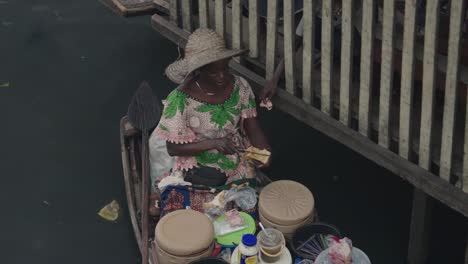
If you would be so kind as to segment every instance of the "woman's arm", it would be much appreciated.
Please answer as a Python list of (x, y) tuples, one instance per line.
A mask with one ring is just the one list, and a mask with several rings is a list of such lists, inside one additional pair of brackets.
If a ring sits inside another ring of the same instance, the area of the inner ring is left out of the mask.
[(169, 156), (194, 156), (204, 151), (215, 149), (224, 154), (230, 155), (235, 153), (236, 151), (235, 147), (230, 138), (222, 138), (207, 140), (191, 143), (179, 144), (168, 142), (166, 142), (167, 149)]
[(252, 145), (257, 148), (262, 149), (266, 149), (271, 151), (271, 148), (256, 118), (248, 118), (244, 120), (244, 128), (249, 139)]

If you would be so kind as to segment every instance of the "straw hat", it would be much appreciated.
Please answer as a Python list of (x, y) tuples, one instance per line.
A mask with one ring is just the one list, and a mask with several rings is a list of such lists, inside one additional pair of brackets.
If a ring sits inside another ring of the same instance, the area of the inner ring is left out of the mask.
[(198, 29), (189, 36), (185, 49), (185, 57), (176, 61), (168, 66), (165, 71), (166, 76), (172, 81), (180, 85), (190, 73), (201, 67), (220, 60), (237, 56), (246, 51), (244, 50), (233, 50), (227, 49), (223, 38), (213, 30), (204, 28), (202, 29)]

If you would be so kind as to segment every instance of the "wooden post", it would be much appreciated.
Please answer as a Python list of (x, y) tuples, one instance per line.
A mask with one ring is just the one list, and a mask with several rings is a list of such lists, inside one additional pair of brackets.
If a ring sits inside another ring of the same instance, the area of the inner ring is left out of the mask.
[(399, 152), (400, 156), (406, 159), (409, 159), (412, 141), (411, 139), (412, 135), (411, 127), (412, 119), (412, 109), (414, 77), (414, 55), (415, 33), (416, 4), (417, 0), (407, 0), (405, 4), (405, 10), (404, 33), (403, 45), (402, 60), (400, 106), (400, 120), (399, 143)]
[(227, 0), (215, 0), (215, 24), (216, 32), (222, 36), (223, 38), (225, 35), (225, 1)]
[[(241, 0), (232, 0), (232, 48), (237, 49), (241, 49), (242, 37), (242, 25)], [(234, 61), (240, 62), (240, 57), (237, 57), (233, 59), (236, 60)]]
[(208, 28), (209, 26), (209, 9), (208, 0), (200, 0), (198, 1), (199, 13), (200, 28)]
[(277, 20), (277, 0), (272, 0), (268, 2), (267, 21), (267, 32), (266, 55), (266, 78), (267, 80), (271, 79), (274, 73), (275, 69), (276, 42)]
[(431, 198), (422, 191), (418, 189), (414, 188), (413, 197), (413, 203), (411, 220), (410, 229), (409, 244), (408, 249), (408, 260), (410, 264), (424, 264), (427, 259), (428, 253), (430, 234), (431, 227), (431, 223), (432, 203)]
[(284, 8), (284, 16), (283, 14), (284, 22), (284, 52), (285, 68), (286, 86), (286, 90), (291, 94), (295, 94), (295, 72), (294, 68), (295, 48), (295, 44), (294, 9), (294, 0), (283, 0)]
[(374, 0), (363, 0), (362, 25), (361, 55), (360, 74), (359, 106), (359, 132), (366, 136), (370, 136), (370, 127), (371, 97), (371, 93), (373, 61), (373, 52), (374, 30)]
[(321, 111), (329, 115), (331, 114), (332, 99), (331, 95), (332, 87), (333, 55), (333, 50), (334, 46), (333, 39), (333, 0), (322, 0), (322, 18), (321, 51)]
[[(466, 106), (465, 126), (464, 141), (463, 168), (462, 172), (461, 185), (464, 192), (468, 193), (468, 103)], [(467, 243), (468, 245), (468, 241), (467, 239)], [(468, 255), (468, 250), (467, 253)]]
[(392, 103), (393, 73), (393, 58), (395, 13), (395, 1), (384, 1), (382, 48), (381, 78), (380, 89), (380, 99), (379, 122), (379, 133), (378, 137), (380, 145), (386, 148), (389, 148), (390, 140), (390, 108)]
[(189, 32), (192, 32), (193, 27), (192, 26), (192, 20), (191, 22), (192, 14), (192, 9), (191, 0), (186, 0), (181, 2), (183, 26), (183, 29)]
[(313, 59), (315, 47), (314, 46), (314, 34), (315, 30), (314, 21), (314, 9), (317, 2), (314, 0), (304, 1), (304, 7), (303, 24), (304, 28), (303, 37), (303, 78), (302, 82), (303, 88), (303, 100), (308, 104), (312, 103), (313, 95), (312, 81), (313, 71)]
[(258, 0), (249, 0), (249, 56), (252, 58), (256, 58), (259, 56), (258, 47), (258, 28), (259, 24), (258, 11)]
[(178, 25), (178, 0), (171, 0), (170, 3), (170, 19), (173, 24)]
[(347, 0), (342, 2), (342, 25), (341, 58), (340, 86), (340, 121), (347, 126), (351, 125), (350, 124), (350, 120), (351, 112), (350, 108), (351, 100), (350, 92), (352, 84), (352, 75), (353, 53), (353, 10), (354, 0)]
[(445, 90), (444, 109), (441, 152), (440, 171), (440, 176), (449, 182), (451, 173), (452, 154), (455, 120), (455, 112), (458, 102), (457, 98), (458, 92), (458, 82), (460, 46), (461, 33), (464, 11), (464, 0), (451, 0), (450, 21), (450, 25), (448, 51), (448, 58), (446, 80)]
[(420, 134), (419, 157), (419, 166), (430, 171), (432, 149), (431, 146), (432, 130), (434, 106), (435, 79), (436, 74), (435, 70), (436, 64), (437, 38), (438, 34), (438, 22), (439, 4), (440, 0), (436, 0), (432, 1), (428, 1), (426, 9), (424, 50), (423, 67), (423, 77), (422, 102), (421, 119)]

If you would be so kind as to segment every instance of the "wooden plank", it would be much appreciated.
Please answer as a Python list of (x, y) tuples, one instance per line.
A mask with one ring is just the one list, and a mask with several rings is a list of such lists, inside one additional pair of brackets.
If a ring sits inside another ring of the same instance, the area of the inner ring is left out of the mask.
[(308, 104), (312, 103), (313, 93), (312, 80), (314, 66), (313, 68), (314, 43), (315, 24), (313, 20), (314, 14), (314, 9), (317, 2), (314, 0), (304, 1), (304, 7), (303, 24), (304, 28), (303, 37), (303, 78), (302, 82), (303, 88), (303, 100)]
[[(464, 192), (468, 193), (468, 105), (467, 103), (466, 108), (465, 125), (464, 144), (463, 160), (463, 164), (462, 175), (460, 179), (462, 184), (462, 188)], [(468, 239), (467, 242), (468, 244)]]
[(277, 32), (277, 4), (278, 4), (277, 0), (272, 0), (268, 3), (267, 14), (267, 32), (266, 55), (266, 79), (272, 79), (275, 69), (276, 42)]
[(365, 136), (369, 136), (371, 131), (370, 127), (371, 97), (371, 93), (373, 61), (373, 51), (374, 29), (374, 0), (363, 0), (362, 22), (361, 47), (360, 79), (359, 102), (359, 132)]
[(284, 10), (284, 16), (283, 14), (284, 22), (284, 48), (285, 68), (286, 90), (291, 94), (295, 94), (295, 71), (294, 67), (295, 49), (295, 44), (294, 9), (294, 0), (283, 0)]
[(438, 26), (439, 0), (427, 1), (424, 40), (423, 77), (421, 120), (420, 133), (419, 156), (419, 166), (428, 170), (430, 169), (432, 149), (431, 148), (431, 143), (433, 123), (434, 113), (434, 100), (436, 69), (436, 56), (437, 46)]
[[(360, 133), (348, 128), (341, 123), (328, 116), (311, 106), (306, 104), (300, 99), (280, 89), (279, 88), (277, 97), (273, 98), (273, 102), (277, 108), (288, 113), (295, 118), (301, 121), (333, 139), (345, 145), (351, 149), (375, 162), (377, 164), (398, 175), (413, 185), (468, 218), (468, 194), (456, 188), (449, 183), (437, 176), (400, 157), (400, 156), (390, 151), (379, 146), (360, 134)], [(154, 29), (175, 43), (179, 43), (183, 48), (189, 35), (189, 34), (170, 23), (164, 18), (156, 14), (152, 18), (152, 25)], [(252, 72), (245, 67), (232, 61), (230, 65), (234, 72), (246, 78), (257, 92), (266, 84), (266, 80), (260, 76)]]
[(183, 29), (189, 32), (192, 32), (193, 27), (192, 26), (192, 20), (191, 22), (192, 14), (192, 8), (191, 1), (182, 1), (181, 4), (182, 15), (182, 19)]
[(451, 169), (453, 152), (453, 143), (455, 123), (455, 111), (457, 108), (458, 102), (457, 98), (458, 92), (460, 48), (461, 32), (463, 24), (464, 4), (464, 0), (452, 0), (450, 14), (450, 26), (448, 48), (448, 60), (446, 80), (445, 90), (444, 109), (442, 135), (441, 157), (440, 176), (445, 180), (449, 181), (451, 173)]
[[(241, 49), (242, 39), (242, 25), (241, 0), (232, 0), (232, 47), (235, 49)], [(233, 59), (237, 60), (235, 61), (240, 61), (240, 57), (237, 57)]]
[(258, 43), (258, 29), (259, 25), (258, 8), (258, 0), (250, 0), (249, 3), (249, 56), (252, 58), (256, 58), (259, 56)]
[(400, 117), (399, 140), (399, 155), (408, 160), (412, 144), (411, 138), (412, 134), (411, 128), (412, 118), (413, 85), (414, 81), (414, 62), (415, 32), (416, 4), (417, 0), (407, 0), (405, 4), (404, 38), (404, 41), (402, 55), (401, 90), (400, 99)]
[(200, 28), (208, 28), (209, 26), (209, 9), (208, 0), (200, 0), (198, 1), (199, 13)]
[(428, 255), (432, 213), (432, 203), (429, 196), (422, 191), (415, 188), (413, 192), (413, 200), (411, 220), (410, 227), (410, 234), (408, 248), (408, 263), (417, 264), (427, 263), (426, 262)]
[(332, 87), (333, 51), (333, 23), (332, 25), (333, 17), (333, 0), (322, 0), (322, 22), (321, 45), (321, 110), (325, 113), (329, 115), (331, 114), (331, 106), (332, 102), (331, 91)]
[(390, 109), (392, 96), (393, 80), (393, 60), (394, 38), (395, 10), (395, 1), (384, 1), (383, 28), (382, 53), (381, 74), (380, 93), (379, 116), (379, 128), (378, 141), (380, 145), (386, 148), (389, 148), (390, 140)]
[(226, 0), (215, 0), (215, 29), (217, 33), (224, 37), (225, 33), (225, 8)]
[(350, 124), (351, 116), (351, 111), (350, 107), (351, 101), (350, 91), (352, 84), (352, 75), (353, 53), (353, 34), (354, 30), (353, 21), (353, 9), (354, 1), (352, 0), (342, 1), (342, 24), (341, 57), (340, 84), (340, 121), (347, 126), (351, 125)]
[(172, 22), (176, 25), (178, 25), (178, 10), (179, 0), (171, 0), (170, 3), (170, 18), (171, 22)]

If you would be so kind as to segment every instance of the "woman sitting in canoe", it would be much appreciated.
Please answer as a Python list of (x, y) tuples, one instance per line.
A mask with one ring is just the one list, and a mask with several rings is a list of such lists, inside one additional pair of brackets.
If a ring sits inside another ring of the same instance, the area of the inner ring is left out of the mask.
[(250, 86), (246, 80), (229, 72), (228, 62), (231, 58), (241, 54), (240, 50), (226, 50), (223, 38), (211, 29), (199, 29), (190, 35), (185, 50), (185, 57), (176, 61), (165, 70), (168, 78), (181, 85), (171, 92), (163, 102), (164, 108), (161, 120), (151, 136), (150, 143), (153, 178), (161, 176), (165, 170), (166, 175), (183, 175), (185, 181), (190, 182), (194, 185), (215, 186), (223, 185), (241, 179), (255, 177), (255, 170), (253, 165), (245, 159), (243, 153), (247, 147), (252, 146), (262, 150), (270, 150), (270, 147), (256, 119), (256, 105), (255, 98)]

